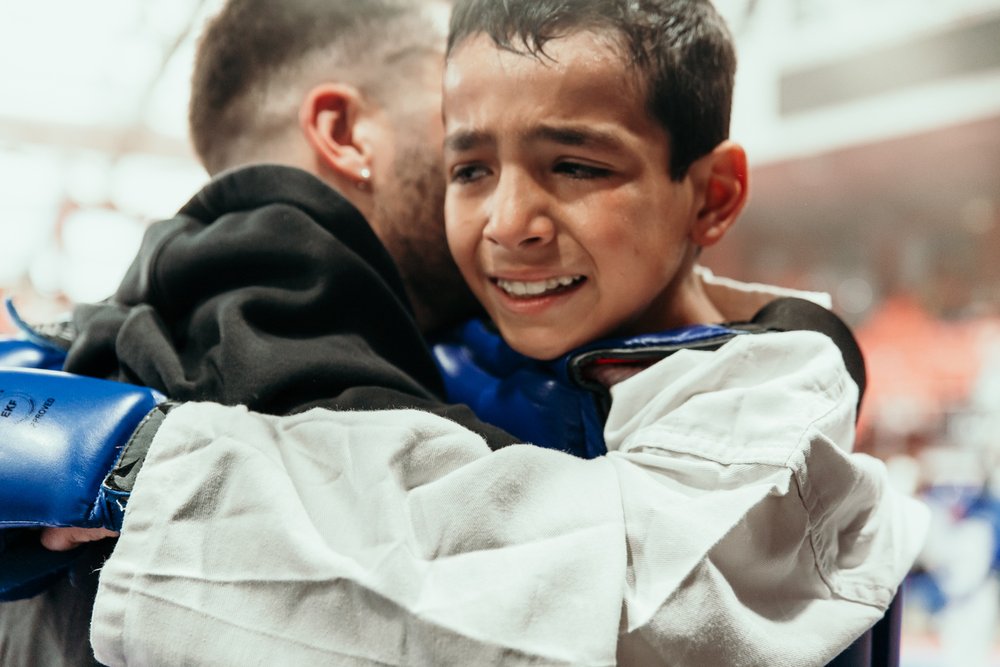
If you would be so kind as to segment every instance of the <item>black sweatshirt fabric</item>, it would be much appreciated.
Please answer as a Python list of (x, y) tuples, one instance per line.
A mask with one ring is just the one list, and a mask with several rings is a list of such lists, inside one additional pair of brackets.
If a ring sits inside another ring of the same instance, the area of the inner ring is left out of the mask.
[(214, 401), (269, 414), (292, 414), (313, 407), (347, 410), (414, 408), (441, 414), (482, 434), (493, 449), (514, 442), (512, 436), (477, 420), (468, 408), (444, 404), (442, 383), (427, 346), (415, 322), (394, 262), (359, 212), (332, 189), (307, 172), (279, 165), (253, 165), (221, 174), (206, 185), (173, 218), (150, 226), (136, 259), (114, 296), (99, 304), (78, 306), (72, 315), (78, 334), (64, 366), (67, 371), (149, 386), (178, 401)]

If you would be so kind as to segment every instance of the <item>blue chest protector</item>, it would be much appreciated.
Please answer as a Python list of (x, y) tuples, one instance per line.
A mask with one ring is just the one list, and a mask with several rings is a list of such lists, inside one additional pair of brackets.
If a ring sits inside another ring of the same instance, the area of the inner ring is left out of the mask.
[(466, 404), (483, 420), (501, 427), (527, 443), (563, 451), (584, 458), (592, 458), (606, 453), (603, 430), (610, 403), (609, 391), (593, 377), (593, 369), (605, 364), (647, 366), (680, 349), (715, 349), (735, 336), (754, 330), (746, 326), (699, 325), (633, 337), (601, 340), (572, 351), (552, 361), (540, 361), (524, 356), (510, 348), (489, 324), (473, 319), (433, 346), (434, 356), (444, 378), (449, 401)]
[(715, 350), (736, 336), (764, 332), (803, 330), (817, 331), (831, 338), (843, 354), (846, 369), (859, 387), (859, 404), (865, 388), (864, 360), (848, 327), (832, 312), (816, 304), (796, 298), (778, 298), (762, 308), (750, 322), (725, 325), (698, 325), (631, 337), (600, 340), (574, 350), (552, 361), (538, 361), (517, 353), (506, 344), (492, 326), (480, 321), (469, 321), (433, 346), (434, 356), (444, 378), (449, 401), (467, 404), (480, 419), (501, 427), (527, 443), (568, 452), (579, 457), (592, 458), (607, 453), (602, 430), (610, 407), (610, 393), (596, 378), (595, 369), (606, 365), (645, 367), (681, 349)]

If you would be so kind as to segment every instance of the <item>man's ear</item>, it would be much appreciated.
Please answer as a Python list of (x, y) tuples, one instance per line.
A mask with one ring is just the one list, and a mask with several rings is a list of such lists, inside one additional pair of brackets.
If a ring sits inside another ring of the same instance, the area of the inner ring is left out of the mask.
[(312, 88), (301, 103), (299, 116), (300, 126), (319, 163), (332, 171), (335, 176), (354, 184), (363, 184), (371, 174), (371, 149), (359, 123), (364, 107), (363, 98), (358, 90), (349, 86), (333, 83), (324, 83)]
[(699, 159), (692, 167), (705, 174), (703, 184), (704, 190), (703, 203), (691, 230), (691, 239), (695, 244), (705, 247), (718, 243), (735, 222), (745, 206), (748, 196), (748, 175), (746, 153), (740, 145), (730, 141), (724, 141), (709, 154)]

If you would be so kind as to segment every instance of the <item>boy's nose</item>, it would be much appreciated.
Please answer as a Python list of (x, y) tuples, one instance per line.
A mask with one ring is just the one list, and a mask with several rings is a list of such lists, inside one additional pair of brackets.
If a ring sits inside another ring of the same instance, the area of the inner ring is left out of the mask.
[(543, 188), (530, 175), (508, 171), (500, 176), (497, 188), (494, 192), (490, 216), (484, 231), (484, 236), (491, 242), (511, 250), (545, 245), (555, 237), (555, 227)]

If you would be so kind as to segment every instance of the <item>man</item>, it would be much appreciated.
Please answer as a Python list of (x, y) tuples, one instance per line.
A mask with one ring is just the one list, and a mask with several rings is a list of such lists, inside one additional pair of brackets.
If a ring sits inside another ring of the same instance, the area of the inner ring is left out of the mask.
[[(372, 306), (389, 317), (398, 315), (391, 275), (348, 210), (340, 209), (344, 227), (319, 224), (337, 239), (317, 262), (347, 261), (337, 299), (321, 299), (301, 314), (314, 292), (295, 281), (322, 276), (308, 251), (300, 271), (285, 271), (272, 257), (325, 219), (308, 206), (258, 206), (282, 225), (277, 232), (257, 216), (200, 215), (231, 194), (229, 176), (249, 173), (252, 196), (270, 187), (314, 188), (286, 171), (278, 183), (259, 168), (224, 174), (146, 245), (167, 254), (147, 253), (114, 305), (82, 310), (77, 318), (85, 332), (70, 355), (70, 368), (161, 386), (174, 398), (242, 402), (279, 415), (318, 405), (340, 409), (271, 417), (211, 404), (184, 405), (170, 413), (157, 434), (134, 491), (122, 538), (103, 571), (92, 631), (98, 658), (111, 664), (373, 663), (611, 663), (619, 650), (628, 657), (669, 650), (691, 661), (745, 659), (759, 664), (777, 656), (794, 665), (826, 660), (885, 609), (826, 591), (822, 576), (841, 575), (860, 584), (888, 567), (896, 577), (906, 558), (868, 561), (864, 543), (844, 541), (843, 563), (861, 559), (850, 576), (837, 562), (811, 566), (812, 541), (870, 529), (877, 545), (910, 553), (914, 539), (896, 534), (900, 498), (880, 498), (885, 472), (836, 450), (845, 433), (814, 432), (781, 444), (790, 464), (776, 464), (772, 472), (708, 494), (684, 487), (691, 458), (634, 450), (647, 435), (643, 396), (617, 395), (611, 425), (638, 442), (621, 444), (619, 455), (588, 462), (525, 445), (489, 454), (504, 438), (456, 412), (449, 415), (479, 429), (488, 440), (434, 414), (433, 382), (403, 317), (393, 320), (387, 333), (354, 321), (344, 337), (341, 307)], [(303, 132), (318, 157), (311, 163), (365, 214), (382, 237), (391, 237), (374, 196), (389, 180), (393, 141), (377, 129), (388, 113), (362, 94), (357, 105), (340, 87), (305, 99)], [(336, 324), (325, 351), (357, 375), (292, 374), (291, 386), (266, 381), (325, 358), (317, 349), (300, 352), (295, 342), (330, 323), (312, 319), (324, 311)], [(861, 499), (815, 527), (799, 498), (838, 505), (848, 492)], [(750, 528), (779, 518), (803, 529), (792, 540), (759, 540)], [(830, 640), (795, 635), (801, 616), (839, 620)], [(810, 572), (805, 589), (783, 590), (772, 565)], [(857, 389), (833, 387), (822, 410), (852, 411)], [(221, 266), (213, 258), (215, 233), (241, 241), (227, 248), (246, 259)], [(841, 373), (843, 360), (829, 347), (812, 362)], [(178, 291), (162, 293), (177, 263), (188, 269)], [(372, 266), (378, 289), (350, 278), (365, 265)], [(221, 160), (219, 167), (262, 159), (251, 151)], [(704, 635), (705, 627), (727, 627), (726, 643)], [(807, 473), (818, 464), (837, 484), (831, 486)], [(728, 616), (743, 605), (753, 611), (734, 626)], [(420, 407), (425, 411), (364, 412), (375, 407)], [(845, 476), (865, 480), (864, 489), (843, 488)], [(307, 154), (291, 150), (267, 159), (298, 160)], [(365, 292), (363, 303), (340, 300), (354, 289)], [(260, 353), (270, 349), (290, 350), (290, 358)], [(158, 317), (157, 309), (168, 309), (170, 325)], [(252, 285), (233, 299), (233, 286)], [(663, 368), (665, 384), (677, 369)]]
[[(65, 365), (67, 371), (154, 386), (175, 400), (211, 399), (279, 414), (304, 410), (313, 405), (350, 409), (411, 406), (441, 412), (469, 424), (500, 445), (513, 439), (438, 399), (442, 386), (421, 334), (460, 322), (477, 308), (448, 254), (442, 217), (440, 86), (449, 3), (370, 0), (359, 2), (233, 0), (208, 24), (200, 42), (193, 79), (189, 121), (193, 144), (207, 171), (217, 177), (173, 219), (154, 226), (120, 290), (109, 302), (78, 308), (73, 319), (78, 333)], [(78, 573), (40, 598), (0, 606), (4, 630), (0, 654), (2, 664), (74, 664), (91, 662), (87, 633), (93, 579), (81, 573), (100, 565), (101, 553), (82, 561)], [(72, 531), (52, 531), (44, 540), (51, 548), (66, 548), (81, 538)], [(144, 273), (157, 260), (152, 277)], [(229, 289), (244, 280), (246, 289)]]
[(447, 4), (384, 0), (350, 4), (305, 0), (280, 6), (251, 0), (236, 0), (208, 26), (197, 54), (190, 110), (191, 138), (206, 169), (216, 178), (171, 220), (153, 226), (121, 287), (110, 302), (77, 309), (73, 320), (80, 333), (69, 354), (65, 370), (152, 386), (176, 400), (213, 399), (278, 415), (333, 399), (362, 382), (398, 391), (409, 397), (432, 398), (440, 384), (420, 334), (463, 320), (475, 306), (447, 251), (442, 220), (440, 85)]

